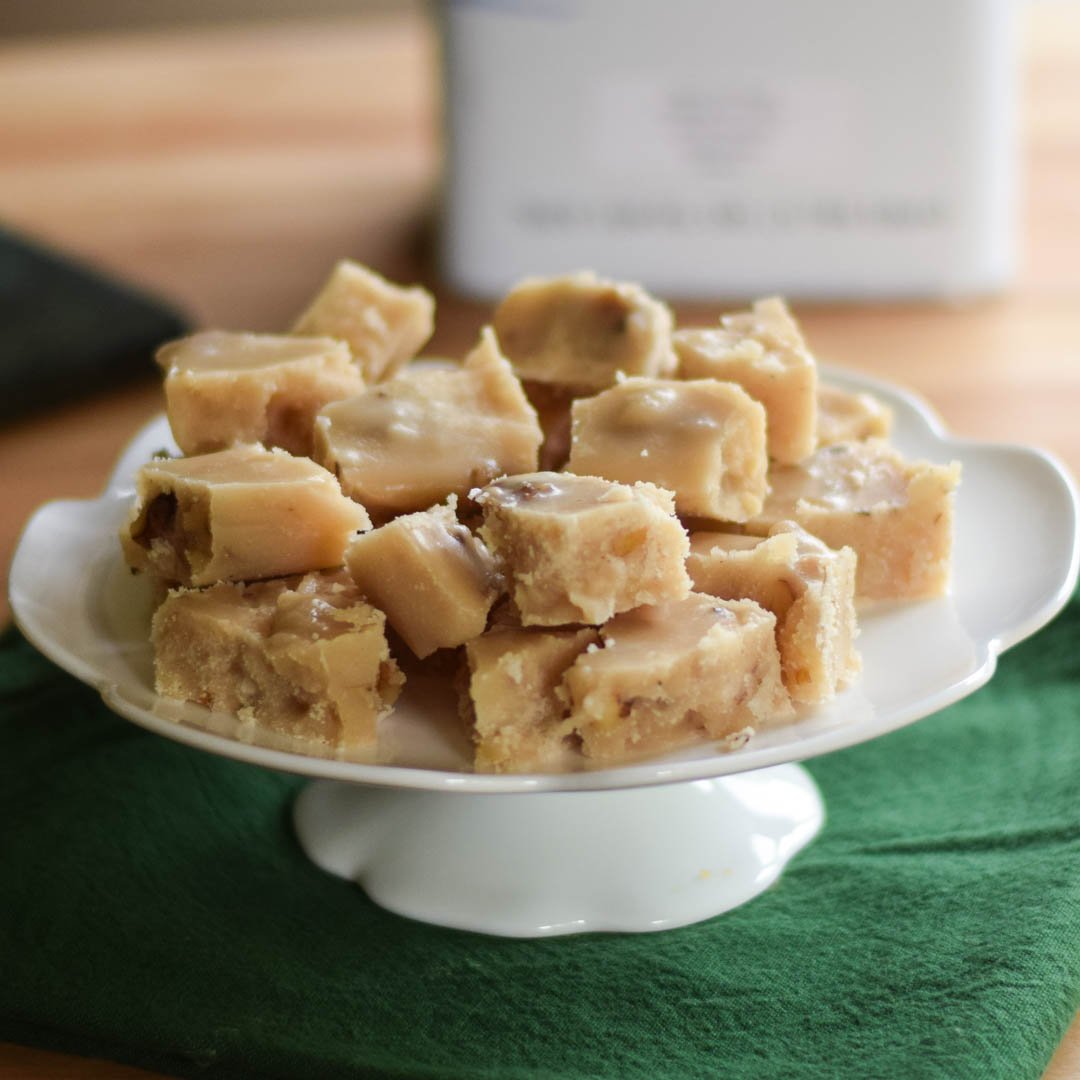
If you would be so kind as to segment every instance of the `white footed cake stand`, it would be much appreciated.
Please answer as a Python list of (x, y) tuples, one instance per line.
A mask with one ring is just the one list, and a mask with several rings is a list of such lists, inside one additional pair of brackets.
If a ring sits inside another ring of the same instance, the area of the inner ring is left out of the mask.
[(111, 709), (154, 732), (209, 752), (314, 778), (295, 801), (297, 838), (310, 858), (328, 872), (357, 881), (377, 903), (402, 914), (443, 925), (509, 936), (535, 936), (587, 931), (647, 931), (687, 924), (736, 907), (764, 890), (824, 823), (823, 800), (807, 772), (794, 762), (868, 740), (933, 713), (973, 692), (993, 675), (998, 654), (1046, 624), (1065, 604), (1078, 579), (1078, 501), (1074, 484), (1053, 457), (1029, 448), (953, 439), (925, 405), (902, 391), (850, 373), (825, 370), (825, 379), (846, 389), (871, 391), (895, 409), (894, 443), (909, 457), (962, 463), (951, 596), (933, 601), (875, 607), (860, 614), (863, 673), (858, 683), (825, 707), (807, 711), (794, 724), (758, 733), (738, 750), (707, 743), (661, 758), (615, 768), (530, 775), (485, 775), (469, 772), (466, 741), (446, 692), (411, 684), (382, 732), (379, 764), (333, 761), (251, 744), (237, 719), (155, 696), (148, 632), (151, 599), (145, 584), (122, 564), (116, 534), (133, 496), (132, 477), (156, 450), (174, 448), (164, 418), (150, 423), (127, 449), (99, 500), (49, 502), (28, 523), (12, 565), (10, 591), (16, 621), (29, 640), (60, 666), (97, 689)]

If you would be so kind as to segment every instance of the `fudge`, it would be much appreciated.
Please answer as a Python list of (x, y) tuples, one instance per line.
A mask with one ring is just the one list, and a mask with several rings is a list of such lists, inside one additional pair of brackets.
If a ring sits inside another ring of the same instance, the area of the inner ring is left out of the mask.
[(857, 633), (855, 603), (856, 554), (850, 547), (835, 551), (791, 522), (775, 525), (767, 538), (712, 532), (691, 533), (687, 568), (696, 591), (727, 599), (751, 599), (776, 615), (776, 634), (784, 685), (795, 702), (815, 704), (827, 701), (857, 676), (862, 664), (854, 643)]
[(526, 279), (509, 292), (496, 309), (492, 322), (503, 348), (521, 379), (563, 386), (581, 394), (612, 386), (617, 373), (652, 376), (671, 374), (676, 364), (671, 344), (672, 316), (667, 307), (647, 294), (640, 286), (603, 280), (589, 271), (559, 277)]
[(324, 335), (346, 341), (368, 382), (377, 382), (393, 376), (430, 338), (434, 329), (434, 298), (422, 287), (402, 287), (391, 283), (368, 268), (349, 260), (343, 260), (337, 264), (322, 289), (293, 325), (293, 334)]
[(949, 582), (953, 531), (954, 492), (960, 478), (960, 464), (941, 465), (907, 461), (893, 448), (877, 438), (861, 442), (841, 443), (822, 448), (801, 466), (773, 467), (768, 477), (772, 488), (761, 514), (744, 524), (745, 532), (765, 536), (779, 521), (793, 520), (833, 549), (850, 546), (857, 554), (856, 593), (862, 599), (911, 599), (935, 597), (946, 591)]
[(326, 406), (315, 420), (315, 458), (338, 475), (344, 491), (360, 502), (379, 519), (428, 508), (454, 494), (459, 496), (504, 474), (535, 471), (542, 435), (537, 418), (490, 328), (484, 328), (480, 342), (459, 368), (409, 371), (358, 396)]
[(548, 630), (503, 628), (491, 631), (467, 643), (468, 687), (462, 698), (465, 714), (469, 718), (475, 745), (475, 769), (490, 772), (533, 772), (565, 768), (568, 749), (576, 740), (565, 722), (567, 703), (560, 689), (565, 671), (586, 648), (597, 645), (600, 636), (592, 628), (569, 628)]
[(890, 408), (867, 392), (848, 392), (833, 386), (818, 383), (817, 435), (819, 447), (843, 442), (864, 440), (868, 438), (886, 438), (891, 432), (893, 416)]
[(255, 446), (243, 446), (190, 458), (154, 460), (141, 468), (136, 477), (136, 499), (119, 537), (128, 562), (134, 569), (148, 571), (167, 581), (189, 586), (201, 586), (224, 580), (236, 581), (269, 578), (341, 566), (347, 544), (353, 533), (372, 525), (363, 507), (344, 496), (334, 476), (310, 460)]
[(252, 583), (219, 583), (204, 589), (172, 590), (154, 615), (152, 626), (156, 691), (162, 695), (196, 703), (209, 709), (237, 714), (242, 739), (260, 744), (327, 757), (369, 758), (377, 742), (377, 721), (390, 711), (404, 681), (388, 650), (383, 614), (363, 601), (358, 590), (342, 571)]
[(639, 378), (628, 378), (594, 396), (573, 402), (572, 444), (567, 469), (575, 473), (600, 476), (620, 482), (648, 481), (673, 492), (679, 514), (740, 523), (760, 512), (767, 489), (766, 421), (764, 408), (737, 385), (709, 379), (686, 381)]
[(379, 528), (356, 536), (346, 552), (346, 566), (365, 597), (385, 613), (389, 623), (418, 657), (424, 658), (439, 648), (459, 646), (484, 631), (490, 609), (503, 590), (495, 560), (483, 543), (458, 521), (453, 509), (445, 505), (401, 517)]
[(583, 753), (600, 764), (673, 749), (706, 737), (725, 741), (754, 729), (791, 719), (795, 713), (783, 685), (775, 637), (775, 616), (750, 600), (724, 600), (693, 592), (683, 599), (640, 608), (615, 616), (600, 629), (604, 648), (586, 650), (567, 671), (564, 685), (571, 709), (566, 723), (580, 736)]
[(796, 464), (812, 453), (816, 446), (817, 368), (799, 329), (782, 300), (773, 297), (755, 302), (751, 310), (723, 316), (720, 327), (678, 330), (672, 338), (679, 361), (679, 376), (686, 379), (714, 378), (737, 383), (764, 406), (767, 415), (769, 456), (782, 464)]
[(562, 473), (538, 473), (507, 477), (470, 494), (484, 513), (479, 535), (498, 557), (510, 581), (512, 597), (524, 626), (549, 626), (573, 623), (600, 624), (614, 614), (637, 606), (685, 596), (691, 585), (683, 564), (688, 550), (687, 534), (675, 516), (673, 495), (645, 482), (629, 486), (598, 478)]
[(362, 392), (365, 380), (352, 360), (347, 344), (328, 338), (206, 331), (169, 343), (158, 350), (157, 361), (166, 373), (164, 383), (167, 415), (175, 441), (185, 455), (197, 455), (245, 443), (280, 447), (296, 455), (311, 455), (314, 415), (327, 403)]

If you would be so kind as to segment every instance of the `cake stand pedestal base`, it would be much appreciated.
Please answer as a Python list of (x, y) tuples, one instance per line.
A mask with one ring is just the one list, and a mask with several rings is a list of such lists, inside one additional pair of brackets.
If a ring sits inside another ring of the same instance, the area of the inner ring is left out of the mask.
[(622, 790), (553, 793), (475, 794), (383, 788), (331, 781), (314, 781), (299, 794), (294, 807), (295, 830), (304, 852), (323, 870), (358, 883), (376, 903), (396, 913), (430, 923), (502, 936), (531, 937), (595, 931), (646, 932), (681, 926), (714, 916), (747, 902), (775, 881), (791, 857), (814, 837), (825, 819), (821, 795), (808, 773), (798, 765), (787, 764), (721, 778)]

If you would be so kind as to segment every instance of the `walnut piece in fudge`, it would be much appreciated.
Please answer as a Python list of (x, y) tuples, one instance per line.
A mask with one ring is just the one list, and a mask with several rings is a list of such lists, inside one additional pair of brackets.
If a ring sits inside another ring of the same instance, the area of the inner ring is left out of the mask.
[(672, 317), (667, 307), (647, 294), (640, 286), (603, 280), (589, 271), (560, 277), (527, 279), (513, 288), (496, 308), (492, 324), (507, 355), (521, 379), (562, 386), (580, 394), (603, 389), (613, 384), (617, 374), (657, 376), (671, 373), (676, 365), (671, 343)]
[(453, 510), (444, 505), (426, 511), (402, 516), (376, 530), (356, 536), (346, 554), (346, 563), (353, 579), (367, 599), (385, 612), (391, 625), (418, 657), (424, 658), (439, 648), (460, 646), (484, 631), (490, 609), (502, 592), (502, 581), (494, 559), (483, 543), (459, 523)]
[(600, 641), (597, 632), (591, 628), (542, 630), (502, 628), (490, 631), (465, 645), (469, 670), (468, 691), (463, 697), (463, 710), (471, 722), (475, 747), (475, 769), (488, 772), (532, 772), (565, 768), (569, 731), (564, 721), (568, 705), (559, 690), (566, 670), (586, 648)]
[(853, 393), (819, 382), (817, 422), (818, 446), (826, 446), (841, 442), (858, 441), (870, 438), (887, 438), (891, 431), (893, 418), (891, 409), (870, 394), (865, 392)]
[(767, 489), (766, 422), (764, 408), (737, 385), (709, 379), (689, 381), (629, 378), (591, 398), (582, 398), (573, 403), (572, 445), (567, 468), (574, 473), (600, 476), (620, 482), (648, 481), (673, 492), (679, 514), (740, 523), (760, 512)]
[(354, 398), (330, 404), (318, 415), (315, 428), (316, 459), (337, 474), (345, 492), (360, 502), (379, 519), (425, 509), (504, 474), (534, 471), (542, 436), (537, 419), (489, 327), (483, 330), (480, 342), (459, 368), (409, 371)]
[(819, 450), (801, 466), (774, 467), (768, 476), (772, 489), (761, 514), (745, 524), (746, 532), (765, 536), (780, 521), (793, 520), (832, 548), (852, 547), (857, 555), (856, 596), (869, 599), (925, 599), (945, 593), (949, 584), (953, 535), (954, 492), (960, 478), (960, 464), (941, 465), (906, 461), (897, 450), (875, 438), (862, 442), (833, 444)]
[(347, 259), (337, 264), (322, 289), (294, 324), (293, 334), (324, 335), (346, 341), (368, 382), (377, 382), (393, 376), (403, 364), (415, 356), (433, 334), (435, 301), (431, 294), (421, 287), (402, 287), (391, 283), (368, 268)]
[(148, 571), (169, 582), (196, 587), (224, 580), (237, 581), (276, 577), (342, 566), (345, 549), (353, 533), (371, 527), (365, 508), (344, 496), (334, 476), (308, 459), (260, 447), (244, 446), (190, 458), (155, 460), (142, 467), (136, 477), (136, 499), (119, 539), (128, 562), (134, 569)]
[(688, 379), (712, 378), (738, 383), (754, 398), (762, 403), (767, 415), (769, 456), (784, 464), (796, 464), (812, 453), (816, 446), (817, 368), (799, 329), (781, 298), (771, 298), (755, 302), (751, 310), (723, 316), (720, 327), (678, 330), (674, 335), (674, 346), (679, 358), (679, 376)]
[(672, 494), (645, 482), (628, 486), (593, 477), (549, 472), (507, 477), (471, 494), (483, 511), (482, 538), (499, 559), (509, 579), (512, 596), (524, 625), (599, 624), (622, 610), (685, 596), (691, 586), (683, 563), (688, 550), (687, 534), (675, 516)]
[(707, 737), (722, 739), (792, 718), (793, 708), (782, 682), (773, 615), (749, 600), (728, 601), (693, 592), (684, 599), (640, 608), (615, 616), (600, 629), (604, 648), (584, 652), (567, 671), (564, 685), (571, 707), (567, 723), (581, 738), (584, 755), (601, 764), (669, 750)]
[(200, 704), (211, 710), (235, 713), (241, 722), (240, 737), (258, 744), (328, 757), (369, 759), (376, 745), (378, 720), (390, 711), (404, 681), (388, 650), (383, 614), (363, 601), (359, 591), (341, 571), (246, 584), (220, 583), (201, 590), (181, 589), (171, 592), (153, 616), (152, 635), (155, 657), (155, 686), (158, 694)]
[(815, 704), (829, 700), (856, 677), (862, 664), (854, 643), (857, 632), (855, 605), (856, 555), (850, 547), (834, 551), (793, 523), (781, 523), (772, 529), (768, 538), (713, 532), (692, 532), (687, 567), (696, 591), (723, 598), (753, 600), (776, 615), (778, 645), (784, 684), (794, 701)]
[(167, 344), (157, 352), (157, 361), (166, 373), (164, 383), (168, 421), (177, 444), (186, 456), (206, 453), (245, 443), (282, 448), (296, 455), (311, 455), (314, 415), (327, 403), (363, 392), (364, 380), (344, 343), (328, 338), (206, 331)]

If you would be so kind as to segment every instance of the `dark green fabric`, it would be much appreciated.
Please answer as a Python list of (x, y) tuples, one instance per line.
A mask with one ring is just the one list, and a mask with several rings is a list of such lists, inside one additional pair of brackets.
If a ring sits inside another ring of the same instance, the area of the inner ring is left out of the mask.
[(669, 1078), (1022, 1080), (1039, 1077), (1080, 1002), (1080, 606), (1076, 601), (1050, 628), (1005, 656), (994, 682), (966, 701), (896, 734), (810, 763), (828, 801), (829, 823), (775, 887), (745, 907), (700, 925), (653, 935), (596, 935), (533, 941), (501, 940), (417, 924), (381, 911), (353, 887), (307, 864), (290, 834), (287, 806), (300, 781), (188, 750), (114, 718), (88, 690), (55, 670), (12, 632), (0, 645), (0, 1038), (112, 1057), (187, 1077)]

